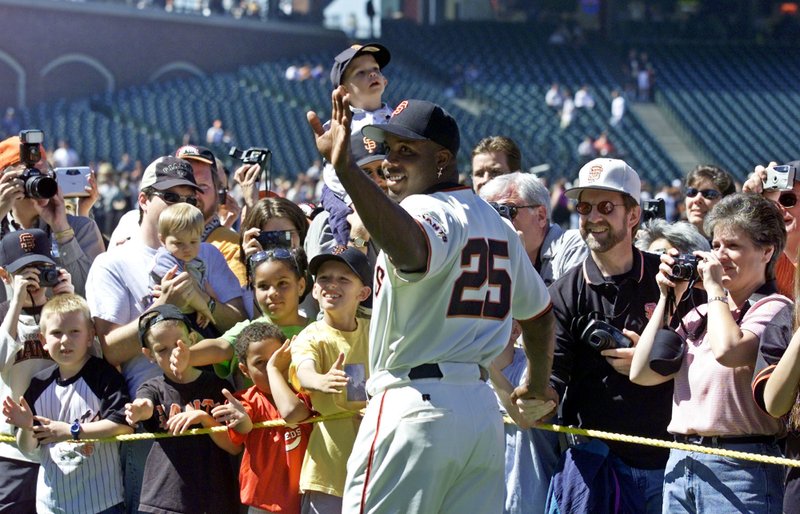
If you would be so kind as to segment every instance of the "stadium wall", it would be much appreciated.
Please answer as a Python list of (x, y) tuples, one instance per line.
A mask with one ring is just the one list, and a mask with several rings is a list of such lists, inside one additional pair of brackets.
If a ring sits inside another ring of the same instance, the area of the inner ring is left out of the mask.
[(342, 32), (288, 22), (269, 22), (219, 17), (205, 17), (138, 9), (121, 5), (63, 2), (43, 0), (0, 0), (0, 107), (9, 106), (23, 107), (60, 98), (69, 99), (164, 79), (234, 70), (240, 66), (281, 58), (343, 48), (349, 43)]

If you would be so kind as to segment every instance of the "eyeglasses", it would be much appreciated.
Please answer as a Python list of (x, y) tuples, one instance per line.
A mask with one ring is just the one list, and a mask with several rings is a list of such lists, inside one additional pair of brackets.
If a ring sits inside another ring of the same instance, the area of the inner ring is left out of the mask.
[(288, 261), (296, 271), (298, 267), (294, 251), (280, 247), (266, 250), (260, 251), (250, 256), (248, 260), (248, 266), (251, 275), (252, 275), (256, 267), (262, 263), (269, 260), (273, 260)]
[(722, 195), (719, 191), (712, 189), (708, 189), (700, 190), (693, 187), (688, 187), (685, 192), (686, 197), (693, 198), (699, 193), (707, 200), (712, 200), (720, 198)]
[(195, 196), (182, 196), (176, 193), (167, 191), (165, 192), (157, 191), (152, 194), (161, 198), (166, 203), (170, 205), (178, 203), (186, 203), (193, 206), (198, 206), (198, 201)]
[(512, 203), (502, 203), (490, 202), (490, 205), (502, 216), (512, 221), (514, 221), (518, 214), (520, 209), (528, 208), (532, 208), (539, 207), (539, 205), (526, 205), (518, 206)]
[(625, 204), (615, 204), (610, 201), (602, 201), (597, 204), (592, 204), (588, 202), (581, 201), (577, 203), (576, 208), (577, 212), (581, 215), (589, 215), (594, 207), (596, 207), (598, 212), (603, 215), (607, 215), (611, 214), (616, 206), (622, 206)]
[(778, 202), (781, 206), (786, 208), (790, 208), (794, 207), (797, 203), (797, 195), (793, 192), (785, 192), (780, 194)]

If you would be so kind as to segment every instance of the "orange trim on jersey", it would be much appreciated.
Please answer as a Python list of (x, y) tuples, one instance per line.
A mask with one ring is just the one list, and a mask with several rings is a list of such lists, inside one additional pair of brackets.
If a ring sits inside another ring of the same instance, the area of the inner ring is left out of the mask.
[(553, 307), (551, 302), (550, 302), (545, 309), (544, 309), (530, 318), (523, 320), (519, 320), (517, 321), (524, 322), (533, 321), (543, 316), (551, 311)]
[(360, 514), (364, 514), (366, 506), (366, 492), (372, 468), (372, 463), (374, 456), (375, 448), (378, 438), (381, 419), (385, 398), (386, 398), (388, 391), (384, 391), (381, 400), (379, 408), (378, 417), (376, 422), (375, 433), (370, 449), (365, 475), (360, 508)]
[(777, 365), (770, 365), (759, 372), (753, 380), (751, 386), (751, 391), (753, 399), (757, 406), (765, 413), (771, 416), (764, 408), (761, 401), (756, 397), (756, 390), (762, 387), (762, 386), (771, 376)]

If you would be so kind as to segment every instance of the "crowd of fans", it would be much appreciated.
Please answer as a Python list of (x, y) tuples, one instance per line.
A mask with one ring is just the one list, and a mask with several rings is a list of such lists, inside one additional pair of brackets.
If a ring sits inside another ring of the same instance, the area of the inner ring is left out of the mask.
[[(628, 512), (794, 511), (799, 493), (795, 475), (780, 467), (689, 451), (557, 435), (531, 427), (542, 421), (775, 456), (797, 456), (797, 320), (795, 273), (799, 246), (800, 161), (788, 163), (784, 188), (763, 189), (777, 163), (757, 167), (743, 185), (720, 167), (699, 164), (680, 181), (652, 191), (614, 151), (606, 133), (586, 142), (584, 165), (554, 183), (521, 170), (522, 150), (511, 138), (490, 134), (472, 150), (471, 176), (459, 175), (454, 157), (459, 151), (458, 126), (440, 106), (410, 99), (393, 108), (383, 103), (389, 50), (372, 42), (337, 55), (330, 74), (335, 90), (330, 123), (309, 117), (322, 158), (297, 178), (264, 185), (259, 164), (246, 164), (229, 173), (214, 153), (193, 141), (145, 165), (129, 155), (118, 163), (97, 163), (83, 193), (72, 199), (34, 189), (31, 168), (47, 177), (52, 166), (81, 163), (66, 140), (48, 154), (38, 143), (21, 143), (13, 111), (6, 113), (0, 145), (0, 274), (3, 280), (0, 335), (1, 432), (17, 442), (0, 442), (0, 511), (31, 512), (311, 512), (446, 512), (472, 507), (477, 512), (606, 512), (617, 506)], [(457, 332), (487, 340), (475, 362), (437, 357), (404, 368), (390, 361), (418, 358), (403, 347), (424, 340), (423, 355), (447, 341), (428, 340), (423, 330), (441, 329), (434, 305), (472, 329)], [(501, 436), (484, 426), (474, 440), (447, 427), (448, 437), (470, 447), (451, 452), (430, 443), (431, 431), (405, 433), (403, 426), (447, 418), (436, 402), (455, 393), (452, 387), (471, 393), (448, 407), (456, 418), (491, 424), (504, 411), (514, 420), (505, 429), (505, 459), (500, 459)], [(588, 86), (568, 95), (554, 83), (545, 101), (555, 109), (591, 109), (595, 101)], [(90, 441), (137, 431), (180, 434), (191, 428), (228, 427), (207, 435), (114, 443)], [(468, 228), (512, 237), (483, 247), (470, 237), (468, 249), (446, 250)], [(385, 394), (416, 383), (432, 389), (407, 397), (382, 420)], [(489, 287), (499, 290), (459, 302), (449, 289)], [(216, 119), (205, 136), (209, 145), (223, 141), (224, 123)], [(642, 216), (651, 201), (664, 205), (660, 217)], [(470, 206), (458, 215), (441, 215), (460, 202)], [(290, 425), (259, 428), (256, 423), (280, 419)], [(317, 414), (327, 417), (313, 426), (303, 421)], [(457, 274), (441, 287), (438, 274)], [(487, 378), (496, 396), (484, 396)], [(640, 81), (640, 99), (650, 94)]]

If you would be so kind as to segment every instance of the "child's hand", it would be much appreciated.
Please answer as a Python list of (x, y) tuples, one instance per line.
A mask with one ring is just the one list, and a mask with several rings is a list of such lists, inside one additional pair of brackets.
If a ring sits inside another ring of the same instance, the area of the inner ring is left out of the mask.
[(16, 403), (9, 395), (3, 402), (2, 412), (6, 417), (6, 422), (19, 428), (31, 430), (33, 427), (34, 418), (31, 410), (24, 397), (20, 397), (20, 404)]
[(207, 318), (203, 313), (197, 312), (196, 315), (196, 320), (195, 320), (197, 324), (200, 328), (206, 328), (209, 324), (214, 322), (213, 318)]
[(73, 294), (75, 290), (74, 286), (71, 281), (71, 274), (67, 270), (63, 268), (58, 268), (58, 283), (52, 288), (53, 294)]
[(23, 269), (16, 273), (12, 274), (13, 280), (13, 285), (12, 283), (14, 297), (18, 302), (23, 300), (27, 295), (28, 289), (33, 289), (38, 288), (39, 284), (38, 271), (33, 268), (29, 267)]
[(135, 427), (136, 425), (143, 417), (144, 412), (147, 406), (147, 400), (139, 398), (132, 402), (125, 404), (125, 418), (127, 423), (131, 426)]
[(217, 422), (224, 424), (231, 428), (234, 428), (250, 419), (242, 403), (237, 399), (226, 389), (222, 389), (222, 393), (226, 397), (227, 402), (213, 408), (211, 414)]
[(49, 444), (56, 443), (72, 439), (71, 428), (71, 424), (66, 422), (51, 420), (47, 418), (36, 416), (35, 420), (39, 422), (37, 425), (33, 426), (33, 434), (35, 439), (41, 444)]
[(181, 339), (177, 339), (176, 346), (172, 351), (170, 358), (170, 368), (172, 372), (178, 379), (182, 379), (182, 373), (189, 367), (190, 361), (190, 353), (189, 348)]
[(204, 426), (211, 421), (213, 421), (213, 419), (208, 413), (201, 409), (194, 409), (189, 406), (187, 406), (185, 411), (170, 417), (167, 421), (167, 431), (173, 435), (178, 435), (183, 433), (194, 425), (200, 424)]
[(320, 392), (332, 394), (340, 393), (347, 386), (348, 380), (347, 376), (343, 370), (343, 363), (346, 355), (342, 352), (328, 372), (324, 375), (320, 375), (318, 386), (317, 388)]
[(291, 346), (296, 336), (293, 336), (291, 339), (287, 339), (279, 349), (273, 353), (268, 362), (267, 367), (273, 367), (282, 373), (284, 375), (289, 368), (291, 363)]
[(215, 321), (207, 302), (205, 301), (203, 296), (195, 284), (195, 289), (189, 299), (189, 305), (197, 314), (197, 324), (204, 328), (210, 322), (214, 323)]

